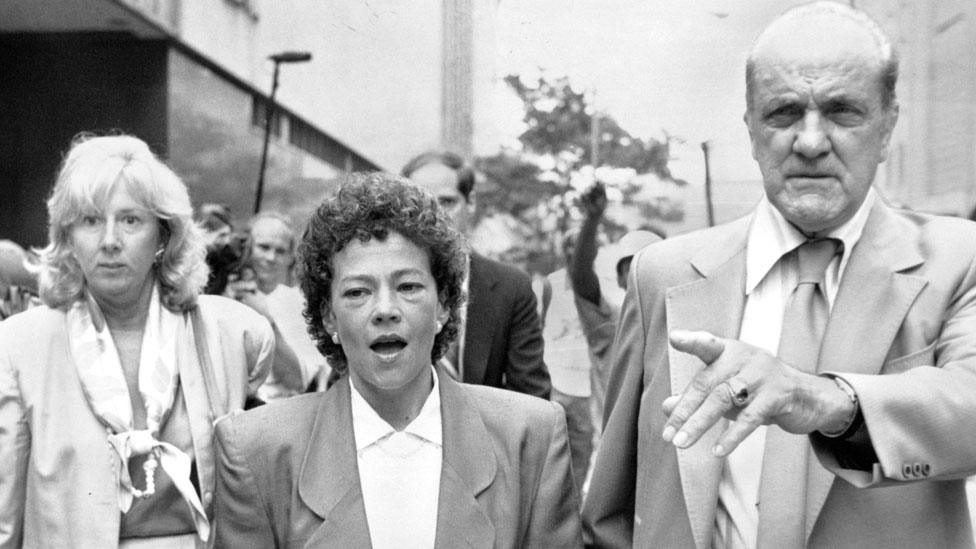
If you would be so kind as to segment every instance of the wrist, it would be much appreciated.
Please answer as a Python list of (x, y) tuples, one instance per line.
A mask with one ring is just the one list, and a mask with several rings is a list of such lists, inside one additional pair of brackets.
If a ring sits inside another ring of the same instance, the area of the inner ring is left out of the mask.
[(821, 376), (830, 380), (835, 389), (830, 392), (832, 404), (828, 408), (825, 417), (827, 421), (818, 429), (819, 433), (828, 438), (847, 438), (857, 431), (863, 423), (863, 417), (860, 410), (859, 400), (857, 394), (852, 386), (842, 378), (829, 374)]

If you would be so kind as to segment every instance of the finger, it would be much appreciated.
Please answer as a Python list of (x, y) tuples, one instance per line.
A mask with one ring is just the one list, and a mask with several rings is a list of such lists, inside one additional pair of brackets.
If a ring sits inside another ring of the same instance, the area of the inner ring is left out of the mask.
[[(666, 398), (662, 403), (662, 410), (665, 416), (670, 416), (673, 412), (680, 400), (681, 395), (673, 395)], [(724, 417), (731, 420), (734, 420), (740, 410), (737, 409), (732, 409), (727, 411)]]
[(734, 420), (730, 422), (727, 428), (719, 438), (712, 451), (716, 457), (724, 457), (731, 453), (739, 444), (760, 426), (764, 424), (763, 405), (754, 401), (748, 406), (740, 410)]
[(669, 339), (671, 344), (676, 350), (696, 356), (706, 364), (710, 364), (716, 361), (721, 355), (725, 349), (725, 345), (722, 339), (708, 332), (702, 331), (674, 330), (669, 333)]
[(661, 436), (666, 442), (670, 442), (684, 425), (687, 420), (692, 416), (705, 401), (715, 386), (721, 382), (721, 378), (717, 378), (715, 373), (711, 369), (705, 368), (693, 377), (691, 381), (681, 394), (669, 397), (666, 402), (671, 410), (665, 410), (669, 417)]
[[(692, 445), (717, 422), (735, 407), (730, 391), (725, 384), (719, 383), (709, 392), (704, 400), (687, 418), (677, 429), (672, 441), (674, 445), (680, 448), (686, 448)], [(674, 413), (672, 419), (678, 414)]]
[(662, 404), (662, 409), (666, 416), (670, 416), (680, 400), (681, 395), (672, 395), (664, 400)]

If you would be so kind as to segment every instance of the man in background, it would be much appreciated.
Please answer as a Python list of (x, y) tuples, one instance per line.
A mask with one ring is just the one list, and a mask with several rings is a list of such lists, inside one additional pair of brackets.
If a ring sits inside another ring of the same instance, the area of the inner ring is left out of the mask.
[(251, 251), (248, 261), (249, 268), (253, 270), (254, 278), (250, 280), (239, 280), (228, 284), (227, 294), (256, 310), (270, 321), (276, 336), (276, 352), (274, 365), (267, 381), (259, 388), (258, 396), (265, 401), (296, 395), (311, 389), (324, 389), (324, 381), (328, 375), (329, 369), (325, 358), (318, 350), (308, 331), (303, 314), (304, 299), (299, 289), (291, 285), (291, 271), (294, 265), (297, 237), (287, 218), (277, 213), (263, 212), (252, 217), (249, 227)]
[[(586, 338), (576, 308), (574, 292), (567, 268), (563, 267), (549, 274), (546, 279), (551, 289), (551, 299), (544, 318), (543, 336), (545, 343), (546, 361), (552, 384), (551, 400), (560, 404), (565, 412), (568, 431), (574, 479), (578, 490), (582, 490), (585, 478), (588, 471), (594, 442), (594, 423), (590, 412), (591, 392), (591, 359)], [(563, 235), (562, 244), (563, 257), (568, 266), (572, 261), (579, 231), (571, 229)]]
[[(537, 305), (529, 276), (517, 268), (488, 258), (474, 252), (469, 252), (469, 269), (467, 283), (468, 302), (463, 312), (462, 332), (441, 365), (457, 379), (464, 382), (504, 388), (548, 399), (550, 394), (550, 376), (543, 359), (543, 341)], [(469, 224), (475, 208), (473, 190), (476, 175), (460, 156), (447, 151), (430, 151), (411, 159), (402, 170), (402, 175), (431, 191), (452, 219), (457, 229), (467, 236), (470, 229)]]
[(594, 266), (599, 250), (597, 234), (607, 207), (607, 198), (604, 186), (598, 182), (583, 193), (580, 198), (580, 206), (585, 216), (579, 231), (574, 254), (569, 264), (569, 276), (575, 296), (575, 307), (585, 334), (592, 364), (590, 375), (592, 396), (591, 411), (597, 432), (601, 431), (614, 337), (620, 310), (620, 297), (614, 290), (627, 290), (627, 278), (634, 255), (643, 248), (663, 239), (665, 235), (659, 230), (638, 229), (626, 233), (619, 241), (608, 246), (606, 250), (614, 267), (616, 289), (600, 279)]

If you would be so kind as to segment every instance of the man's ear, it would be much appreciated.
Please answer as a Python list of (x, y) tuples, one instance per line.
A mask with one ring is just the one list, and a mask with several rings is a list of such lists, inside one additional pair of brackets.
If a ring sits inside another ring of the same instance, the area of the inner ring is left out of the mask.
[(756, 146), (757, 140), (753, 129), (752, 118), (750, 110), (747, 108), (743, 115), (743, 120), (747, 128), (750, 140), (751, 148), (751, 155), (753, 159), (758, 161), (757, 154), (757, 148)]

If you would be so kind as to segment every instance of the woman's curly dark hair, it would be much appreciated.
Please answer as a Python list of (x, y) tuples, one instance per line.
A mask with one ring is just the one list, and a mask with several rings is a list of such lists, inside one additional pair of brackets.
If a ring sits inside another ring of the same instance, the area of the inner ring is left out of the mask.
[(304, 316), (318, 348), (329, 360), (332, 367), (340, 374), (347, 370), (347, 359), (340, 345), (334, 343), (325, 328), (323, 310), (331, 310), (331, 291), (334, 273), (333, 257), (355, 238), (363, 242), (374, 238), (385, 241), (390, 232), (396, 232), (428, 253), (431, 272), (435, 281), (440, 301), (450, 312), (449, 319), (435, 338), (431, 354), (432, 363), (441, 358), (458, 334), (461, 306), (465, 299), (463, 287), (467, 266), (463, 237), (456, 231), (432, 194), (400, 177), (385, 173), (353, 174), (344, 175), (335, 194), (321, 204), (311, 218), (299, 247), (301, 288), (306, 298)]

